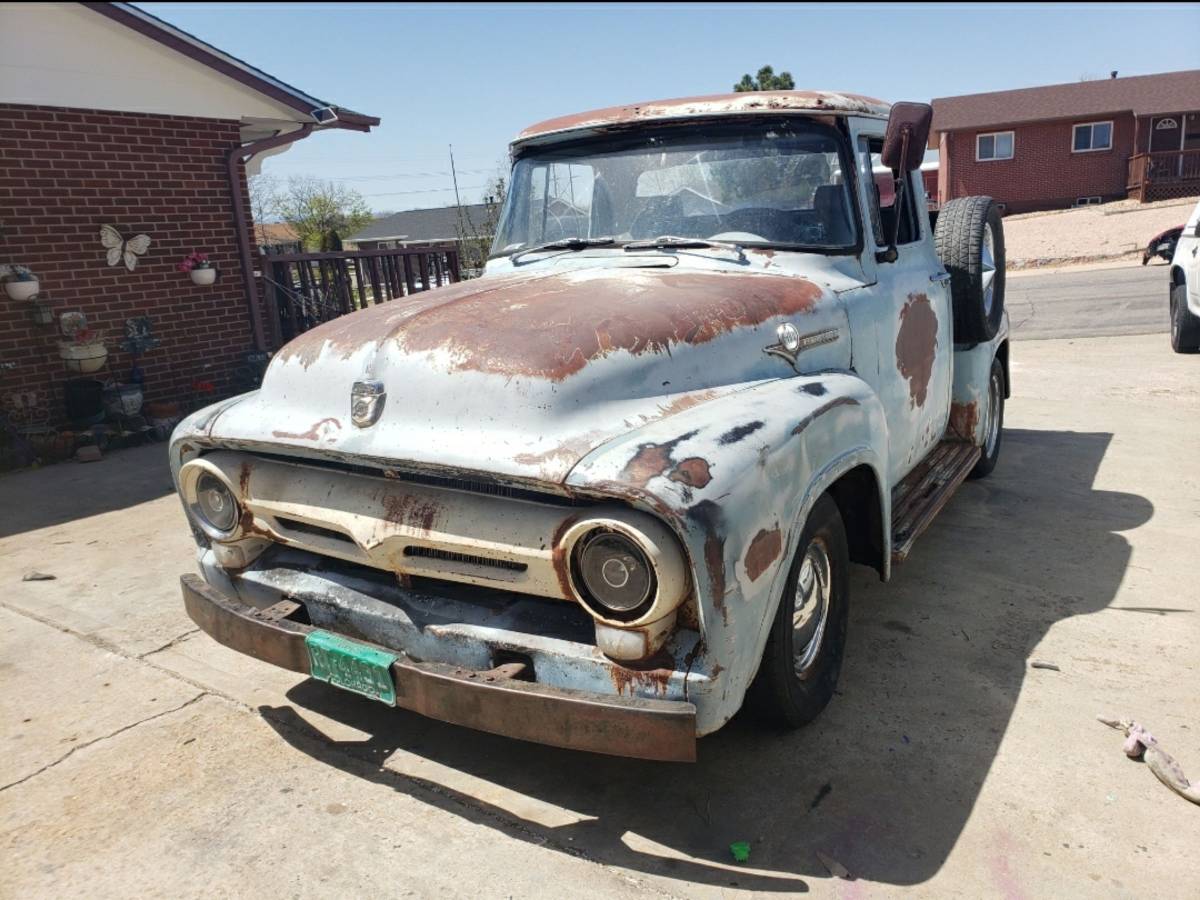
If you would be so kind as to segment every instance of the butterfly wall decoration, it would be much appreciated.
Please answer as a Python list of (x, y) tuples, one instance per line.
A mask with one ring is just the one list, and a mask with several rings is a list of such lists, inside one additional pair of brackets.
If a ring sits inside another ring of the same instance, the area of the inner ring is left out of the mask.
[(100, 230), (100, 240), (107, 252), (106, 257), (109, 266), (115, 266), (123, 261), (128, 271), (133, 272), (137, 264), (138, 257), (145, 254), (149, 247), (151, 240), (148, 235), (142, 234), (126, 239), (113, 227), (109, 225), (101, 225)]

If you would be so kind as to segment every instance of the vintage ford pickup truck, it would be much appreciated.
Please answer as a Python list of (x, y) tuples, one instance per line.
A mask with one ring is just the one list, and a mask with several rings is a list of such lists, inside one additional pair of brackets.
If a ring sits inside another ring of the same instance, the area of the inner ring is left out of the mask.
[(964, 478), (984, 476), (996, 465), (1009, 380), (1002, 219), (989, 197), (963, 198), (928, 214), (919, 172), (929, 128), (930, 107), (838, 93), (793, 91), (692, 98), (606, 109), (543, 122), (516, 137), (509, 189), (485, 276), (354, 311), (301, 335), (275, 354), (259, 390), (204, 408), (178, 425), (170, 449), (174, 477), (196, 540), (202, 577), (183, 575), (183, 597), (190, 617), (217, 640), (237, 650), (390, 704), (463, 726), (576, 749), (664, 760), (694, 760), (698, 737), (717, 730), (748, 701), (766, 720), (792, 728), (815, 718), (833, 695), (846, 637), (850, 563), (870, 566), (885, 580)]

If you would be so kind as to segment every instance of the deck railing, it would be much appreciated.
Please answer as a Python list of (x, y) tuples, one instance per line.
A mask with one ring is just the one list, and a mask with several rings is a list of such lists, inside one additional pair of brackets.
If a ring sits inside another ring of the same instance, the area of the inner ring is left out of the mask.
[(1128, 160), (1127, 190), (1142, 202), (1188, 196), (1200, 191), (1200, 149), (1135, 154)]
[(267, 255), (260, 256), (268, 340), (273, 351), (297, 335), (324, 322), (353, 311), (458, 281), (460, 277), (457, 247), (449, 245), (436, 247)]

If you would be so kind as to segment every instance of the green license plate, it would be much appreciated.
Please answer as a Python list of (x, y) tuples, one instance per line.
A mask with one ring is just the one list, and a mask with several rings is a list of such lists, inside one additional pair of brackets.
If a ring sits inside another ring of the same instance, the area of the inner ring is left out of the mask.
[(310, 660), (310, 673), (313, 678), (394, 706), (396, 698), (391, 666), (398, 659), (398, 655), (327, 632), (316, 630), (308, 633), (305, 640)]

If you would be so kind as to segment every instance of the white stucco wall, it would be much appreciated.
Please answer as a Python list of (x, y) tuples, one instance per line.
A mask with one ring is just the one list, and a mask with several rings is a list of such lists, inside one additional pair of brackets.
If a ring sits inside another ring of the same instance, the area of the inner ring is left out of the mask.
[(249, 118), (297, 122), (306, 116), (159, 43), (82, 6), (69, 3), (4, 3), (0, 3), (0, 102), (181, 115), (242, 121)]

